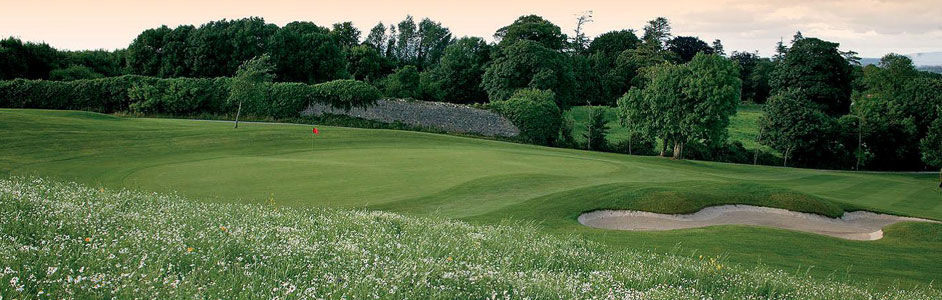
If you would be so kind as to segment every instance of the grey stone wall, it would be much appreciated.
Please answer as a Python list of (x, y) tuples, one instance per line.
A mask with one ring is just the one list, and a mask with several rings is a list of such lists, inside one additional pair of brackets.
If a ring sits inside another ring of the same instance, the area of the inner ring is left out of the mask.
[(488, 136), (496, 136), (511, 137), (519, 134), (519, 130), (507, 119), (494, 112), (450, 103), (385, 99), (377, 101), (376, 105), (366, 108), (354, 108), (349, 111), (333, 108), (323, 104), (313, 104), (302, 112), (302, 116), (319, 116), (325, 114), (345, 115), (355, 117), (387, 123), (399, 122), (416, 126), (436, 128), (453, 133), (467, 133)]

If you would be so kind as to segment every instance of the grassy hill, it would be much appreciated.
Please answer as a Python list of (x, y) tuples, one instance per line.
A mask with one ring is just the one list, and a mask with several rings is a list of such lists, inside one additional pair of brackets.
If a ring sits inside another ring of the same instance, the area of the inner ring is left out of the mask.
[(838, 282), (817, 281), (805, 276), (778, 271), (730, 266), (720, 257), (689, 258), (646, 252), (608, 249), (573, 237), (561, 238), (547, 236), (532, 225), (511, 224), (480, 226), (439, 218), (418, 218), (377, 211), (284, 208), (276, 206), (202, 203), (168, 195), (88, 188), (82, 185), (16, 177), (0, 181), (0, 261), (1, 298), (51, 297), (104, 298), (337, 299), (460, 299), (515, 298), (566, 299), (584, 298), (705, 299), (930, 299), (940, 295), (936, 290), (900, 291), (873, 291)]
[(592, 229), (579, 225), (575, 218), (582, 212), (600, 209), (638, 209), (669, 213), (685, 213), (716, 204), (737, 203), (771, 206), (835, 216), (847, 210), (861, 209), (942, 220), (942, 196), (936, 188), (936, 175), (841, 172), (686, 161), (551, 148), (416, 132), (320, 127), (322, 134), (312, 141), (310, 126), (283, 124), (246, 124), (235, 131), (230, 123), (163, 119), (131, 119), (81, 112), (25, 110), (0, 110), (0, 175), (33, 175), (114, 189), (127, 188), (148, 192), (176, 192), (191, 199), (213, 203), (256, 203), (303, 208), (334, 207), (391, 211), (416, 216), (456, 219), (479, 225), (494, 225), (509, 220), (532, 223), (538, 233), (598, 243), (600, 251), (644, 251), (688, 256), (724, 257), (727, 264), (751, 267), (759, 264), (791, 273), (804, 272), (818, 279), (841, 278), (882, 287), (924, 285), (942, 280), (942, 224), (903, 223), (886, 228), (886, 238), (872, 242), (850, 241), (811, 234), (758, 227), (728, 226), (661, 232), (633, 232)]

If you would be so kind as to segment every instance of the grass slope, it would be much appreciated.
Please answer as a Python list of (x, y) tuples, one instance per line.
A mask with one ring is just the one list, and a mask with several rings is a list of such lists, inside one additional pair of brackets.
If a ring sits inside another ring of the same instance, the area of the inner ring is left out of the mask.
[(942, 281), (942, 224), (898, 224), (888, 228), (884, 239), (872, 242), (850, 241), (804, 233), (756, 227), (726, 226), (664, 232), (631, 232), (592, 229), (579, 225), (575, 219), (581, 212), (599, 209), (639, 209), (669, 213), (688, 213), (710, 205), (737, 203), (771, 206), (835, 216), (846, 210), (861, 209), (942, 220), (942, 196), (935, 187), (935, 174), (856, 173), (671, 160), (551, 148), (433, 134), (400, 131), (323, 127), (312, 148), (310, 126), (265, 124), (246, 124), (235, 131), (229, 123), (158, 119), (130, 119), (80, 112), (24, 110), (0, 110), (0, 175), (36, 175), (107, 187), (159, 192), (178, 192), (195, 200), (217, 202), (270, 203), (280, 206), (379, 209), (409, 214), (461, 219), (477, 224), (494, 224), (507, 219), (533, 222), (541, 232), (559, 235), (575, 235), (617, 250), (630, 249), (726, 257), (732, 265), (766, 265), (791, 271), (801, 270), (819, 278), (846, 276), (863, 283), (910, 286)]
[(406, 217), (386, 212), (283, 208), (277, 206), (203, 203), (165, 195), (89, 188), (79, 185), (16, 177), (0, 181), (0, 263), (1, 298), (105, 298), (330, 299), (478, 299), (507, 298), (574, 299), (578, 298), (677, 299), (926, 299), (942, 296), (936, 289), (872, 291), (837, 282), (823, 282), (778, 271), (732, 267), (716, 257), (690, 258), (633, 251), (612, 251), (583, 239), (549, 237), (532, 227), (518, 224), (480, 226), (444, 219)]

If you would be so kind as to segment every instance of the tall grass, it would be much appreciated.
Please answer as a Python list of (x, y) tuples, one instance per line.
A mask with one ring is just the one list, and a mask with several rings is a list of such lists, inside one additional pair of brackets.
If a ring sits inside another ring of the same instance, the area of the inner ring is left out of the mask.
[(61, 298), (218, 298), (227, 299), (364, 298), (459, 299), (473, 298), (714, 299), (930, 299), (942, 296), (934, 289), (877, 292), (844, 283), (817, 281), (785, 272), (729, 266), (721, 259), (664, 255), (633, 251), (619, 251), (579, 239), (548, 236), (525, 224), (478, 226), (445, 219), (417, 218), (375, 211), (281, 208), (273, 198), (268, 205), (212, 204), (187, 200), (177, 196), (90, 188), (78, 184), (17, 177), (0, 181), (0, 299)]

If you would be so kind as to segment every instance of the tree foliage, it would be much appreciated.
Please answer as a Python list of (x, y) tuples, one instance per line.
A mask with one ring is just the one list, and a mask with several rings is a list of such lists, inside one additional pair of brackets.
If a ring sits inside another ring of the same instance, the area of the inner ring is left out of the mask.
[(725, 58), (700, 53), (696, 55), (688, 64), (681, 65), (661, 64), (651, 68), (648, 74), (649, 82), (643, 89), (634, 88), (618, 101), (622, 116), (626, 119), (629, 130), (651, 137), (657, 137), (663, 140), (665, 144), (673, 144), (675, 158), (681, 158), (685, 144), (692, 141), (713, 145), (725, 143), (726, 131), (729, 121), (729, 117), (735, 113), (739, 100), (740, 81), (737, 66)]
[(838, 44), (814, 38), (797, 37), (792, 46), (785, 54), (783, 59), (776, 66), (771, 76), (770, 83), (773, 93), (793, 88), (805, 98), (820, 106), (828, 114), (834, 116), (848, 113), (850, 107), (851, 85), (851, 67), (838, 50)]
[(893, 169), (919, 169), (924, 165), (920, 158), (919, 140), (923, 139), (928, 133), (931, 123), (939, 116), (936, 107), (942, 104), (942, 80), (922, 77), (907, 57), (895, 54), (889, 54), (882, 58), (878, 65), (864, 68), (862, 81), (868, 89), (854, 95), (854, 113), (864, 120), (862, 130), (862, 137), (865, 142), (865, 149), (871, 156), (867, 164), (867, 168), (880, 170)]
[[(927, 134), (920, 142), (922, 153), (922, 159), (926, 164), (940, 169), (940, 186), (942, 186), (942, 117), (938, 117), (932, 122)], [(942, 111), (937, 113), (942, 116)], [(937, 110), (942, 110), (940, 106)]]
[(386, 96), (398, 98), (415, 98), (419, 96), (420, 79), (420, 75), (416, 67), (412, 65), (407, 65), (400, 68), (394, 73), (384, 78), (380, 84), (383, 88), (383, 91)]
[(684, 36), (679, 36), (672, 39), (667, 42), (667, 50), (676, 54), (682, 64), (689, 61), (698, 53), (713, 54), (715, 50), (705, 42), (696, 37)]
[(457, 103), (487, 102), (487, 94), (481, 86), (482, 78), (484, 74), (486, 65), (489, 61), (493, 48), (480, 38), (465, 37), (458, 40), (446, 48), (439, 64), (429, 72), (430, 84), (437, 86), (443, 96), (440, 100)]
[(498, 29), (494, 36), (498, 42), (498, 47), (511, 47), (521, 40), (529, 40), (540, 44), (548, 49), (556, 51), (561, 51), (567, 44), (567, 36), (563, 34), (558, 26), (539, 16), (535, 15), (528, 15), (520, 17), (511, 24), (502, 28)]
[(768, 102), (763, 108), (763, 115), (760, 120), (760, 129), (763, 133), (763, 137), (760, 142), (781, 152), (784, 158), (784, 164), (787, 166), (789, 160), (799, 164), (814, 163), (813, 157), (829, 149), (829, 137), (833, 135), (832, 130), (837, 127), (833, 125), (834, 120), (821, 111), (815, 103), (805, 98), (805, 94), (791, 89), (776, 94), (770, 98)]
[(347, 61), (343, 51), (328, 29), (309, 22), (292, 22), (281, 28), (272, 36), (270, 44), (272, 48), (271, 57), (276, 67), (277, 78), (282, 81), (313, 83), (324, 82), (337, 79), (347, 78), (348, 74), (346, 68)]
[(508, 99), (519, 89), (529, 88), (554, 91), (557, 103), (562, 107), (566, 107), (571, 104), (573, 92), (574, 80), (572, 68), (566, 56), (559, 52), (545, 47), (540, 43), (529, 40), (520, 40), (513, 44), (499, 49), (497, 56), (486, 69), (482, 79), (482, 86), (487, 92), (490, 101), (496, 101)]
[[(249, 106), (249, 111), (263, 110), (252, 106), (256, 105), (260, 105), (268, 96), (270, 84), (274, 78), (274, 66), (271, 62), (271, 58), (267, 55), (263, 55), (247, 61), (241, 65), (231, 83), (229, 98), (230, 105), (237, 106), (240, 112), (244, 103), (254, 104)], [(236, 127), (238, 126), (238, 116), (239, 112), (237, 110)]]
[(517, 91), (508, 99), (490, 103), (491, 107), (514, 123), (520, 131), (519, 138), (526, 142), (543, 145), (551, 145), (555, 144), (560, 129), (562, 117), (561, 112), (557, 105), (552, 91), (535, 89), (522, 89)]
[(734, 51), (730, 57), (731, 60), (737, 62), (740, 68), (740, 77), (742, 81), (742, 99), (761, 104), (765, 103), (770, 93), (769, 78), (774, 67), (772, 61), (766, 58), (760, 58), (757, 53), (749, 52), (742, 52)]

